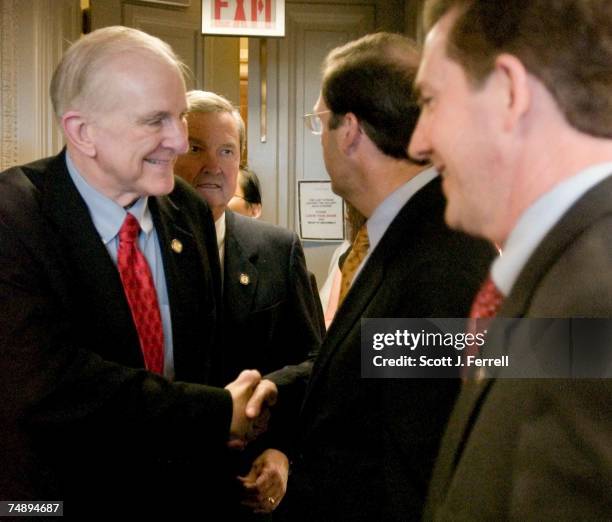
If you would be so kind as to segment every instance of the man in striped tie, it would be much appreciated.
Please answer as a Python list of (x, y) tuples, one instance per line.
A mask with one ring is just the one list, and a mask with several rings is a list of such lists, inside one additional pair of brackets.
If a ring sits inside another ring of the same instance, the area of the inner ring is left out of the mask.
[[(407, 147), (419, 110), (411, 90), (419, 57), (415, 44), (404, 36), (380, 33), (369, 35), (331, 51), (325, 62), (321, 93), (312, 113), (305, 117), (310, 129), (321, 137), (324, 161), (334, 190), (367, 218), (342, 266), (341, 302), (314, 365), (302, 405), (296, 447), (286, 500), (280, 507), (288, 520), (342, 520), (361, 521), (414, 520), (420, 517), (435, 453), (459, 385), (459, 379), (365, 379), (361, 377), (361, 318), (467, 317), (472, 300), (493, 256), (491, 245), (450, 230), (443, 222), (444, 203), (440, 179), (435, 171), (407, 156)], [(286, 376), (289, 370), (269, 376), (279, 384), (279, 401), (290, 395), (295, 382)]]

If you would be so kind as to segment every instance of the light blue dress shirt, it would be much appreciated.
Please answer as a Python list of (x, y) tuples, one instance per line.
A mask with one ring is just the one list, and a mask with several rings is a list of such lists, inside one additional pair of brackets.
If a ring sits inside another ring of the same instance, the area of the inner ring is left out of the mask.
[(432, 180), (438, 176), (438, 174), (435, 168), (429, 168), (421, 172), (390, 194), (374, 211), (366, 223), (369, 241), (369, 248), (367, 254), (356, 271), (352, 281), (353, 284), (357, 279), (361, 271), (368, 261), (372, 253), (399, 212), (414, 195)]
[[(139, 236), (138, 245), (149, 265), (156, 289), (160, 309), (164, 338), (164, 376), (170, 380), (174, 378), (173, 350), (171, 316), (165, 275), (157, 233), (154, 227), (151, 213), (148, 207), (148, 197), (141, 197), (129, 208), (129, 212), (138, 220), (141, 230)], [(92, 187), (80, 174), (74, 165), (68, 153), (66, 153), (66, 160), (68, 171), (79, 193), (86, 203), (93, 222), (99, 235), (114, 263), (117, 264), (117, 254), (119, 243), (118, 234), (128, 211)]]
[(520, 273), (533, 253), (549, 231), (554, 227), (575, 202), (579, 199), (590, 189), (612, 174), (612, 163), (605, 163), (590, 167), (560, 183), (537, 200), (521, 215), (502, 249), (502, 254), (494, 261), (491, 271), (491, 277), (501, 292), (508, 296)]

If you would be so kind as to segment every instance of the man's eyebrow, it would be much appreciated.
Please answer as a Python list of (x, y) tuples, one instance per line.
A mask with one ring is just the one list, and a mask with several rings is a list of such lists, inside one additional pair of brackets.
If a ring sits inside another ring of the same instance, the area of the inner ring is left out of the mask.
[(155, 112), (149, 113), (142, 116), (137, 120), (140, 122), (146, 122), (154, 120), (163, 119), (169, 116), (169, 113), (166, 111), (157, 111)]

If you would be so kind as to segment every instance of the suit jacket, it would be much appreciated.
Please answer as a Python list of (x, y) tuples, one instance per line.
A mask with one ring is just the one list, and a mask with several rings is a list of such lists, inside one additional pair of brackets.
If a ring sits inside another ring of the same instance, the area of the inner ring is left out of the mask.
[[(462, 521), (475, 520), (609, 520), (612, 511), (612, 419), (610, 406), (612, 399), (612, 381), (608, 379), (538, 379), (513, 380), (498, 378), (470, 384), (462, 390), (445, 435), (432, 481), (426, 514), (427, 519)], [(562, 218), (546, 236), (525, 265), (499, 313), (500, 317), (551, 318), (593, 317), (610, 319), (612, 311), (612, 178), (608, 178), (585, 194)], [(518, 332), (495, 322), (489, 328), (488, 346), (511, 357), (524, 348), (519, 341)], [(612, 362), (608, 344), (608, 366)]]
[(226, 213), (226, 228), (224, 266), (224, 377), (225, 382), (232, 381), (244, 368), (256, 368), (263, 374), (290, 364), (296, 364), (302, 361), (320, 346), (324, 326), (321, 322), (321, 306), (312, 289), (301, 243), (294, 232), (228, 211)]
[[(462, 317), (467, 315), (472, 299), (485, 275), (494, 250), (487, 244), (449, 230), (443, 220), (445, 203), (441, 190), (441, 182), (437, 177), (410, 199), (390, 225), (341, 305), (329, 329), (313, 368), (301, 412), (298, 443), (289, 482), (288, 499), (278, 508), (286, 510), (286, 520), (335, 521), (412, 520), (419, 517), (424, 503), (428, 481), (440, 438), (458, 390), (458, 379), (361, 379), (361, 318), (406, 317)], [(279, 398), (292, 386), (291, 376), (282, 373), (272, 376), (280, 386)], [(301, 366), (293, 377), (304, 373)]]
[[(263, 374), (302, 361), (318, 350), (324, 328), (320, 302), (312, 287), (301, 244), (295, 233), (227, 210), (224, 263), (224, 324), (223, 367), (220, 384), (232, 381), (244, 368), (256, 368)], [(228, 467), (228, 486), (230, 491), (234, 488), (234, 495), (228, 499), (224, 518), (235, 520), (260, 520), (261, 516), (254, 515), (238, 503), (243, 491), (234, 478), (239, 474), (246, 474), (255, 458), (267, 447), (279, 447), (279, 442), (267, 436), (252, 444), (242, 454), (235, 456), (233, 465)]]
[[(225, 446), (233, 405), (228, 392), (199, 384), (173, 383), (145, 371), (136, 331), (117, 270), (95, 228), (85, 204), (69, 176), (63, 154), (6, 171), (0, 175), (0, 388), (1, 397), (0, 494), (2, 499), (64, 499), (66, 514), (116, 509), (121, 500), (138, 511), (153, 507), (159, 512), (165, 500), (176, 506), (179, 477), (172, 475), (171, 463), (185, 461), (212, 462), (212, 455)], [(176, 379), (206, 384), (215, 365), (220, 296), (219, 271), (214, 228), (209, 209), (190, 188), (179, 180), (170, 196), (148, 198), (160, 244), (171, 309)], [(180, 254), (169, 247), (175, 238), (184, 245)]]

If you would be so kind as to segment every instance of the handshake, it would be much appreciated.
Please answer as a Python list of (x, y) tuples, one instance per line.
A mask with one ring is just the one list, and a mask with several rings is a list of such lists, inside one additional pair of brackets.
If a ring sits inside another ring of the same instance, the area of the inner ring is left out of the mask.
[(231, 393), (233, 404), (233, 410), (230, 431), (229, 448), (242, 449), (251, 441), (267, 430), (267, 426), (270, 416), (270, 407), (276, 403), (277, 397), (277, 389), (275, 384), (271, 381), (263, 379), (257, 370), (243, 370), (237, 379), (228, 384), (225, 388)]

